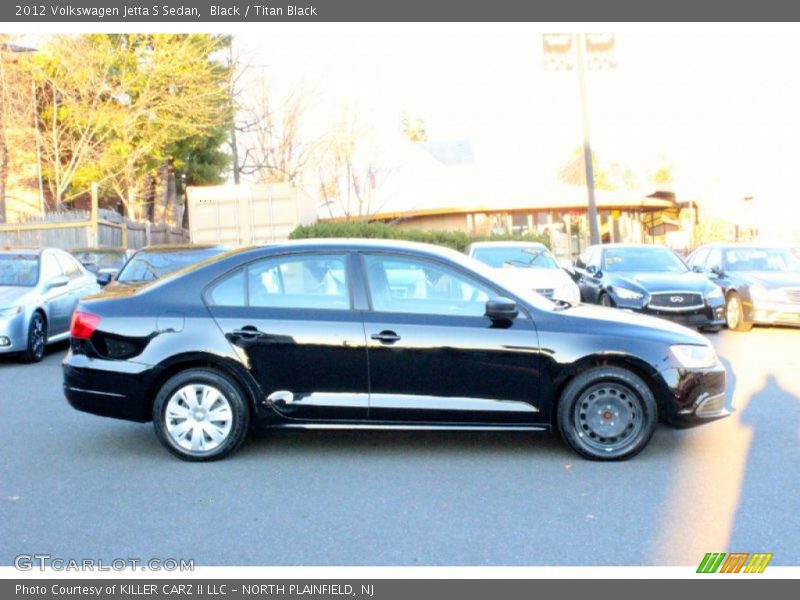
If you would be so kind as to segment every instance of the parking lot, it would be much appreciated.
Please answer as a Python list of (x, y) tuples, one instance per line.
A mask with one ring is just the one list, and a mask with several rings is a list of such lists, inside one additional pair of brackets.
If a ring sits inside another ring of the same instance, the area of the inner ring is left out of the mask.
[(800, 487), (800, 330), (760, 327), (747, 334), (724, 332), (711, 336), (728, 371), (728, 392), (738, 413), (723, 421), (690, 430), (658, 429), (651, 445), (635, 459), (620, 463), (593, 463), (578, 458), (556, 436), (509, 433), (323, 431), (261, 432), (231, 459), (207, 464), (188, 464), (174, 458), (157, 443), (151, 426), (99, 418), (72, 410), (62, 398), (60, 364), (66, 346), (54, 346), (41, 364), (26, 365), (0, 358), (2, 437), (0, 469), (0, 564), (10, 565), (17, 554), (43, 553), (65, 558), (185, 558), (206, 565), (695, 565), (707, 551), (774, 552), (773, 564), (800, 563), (800, 514), (796, 492)]

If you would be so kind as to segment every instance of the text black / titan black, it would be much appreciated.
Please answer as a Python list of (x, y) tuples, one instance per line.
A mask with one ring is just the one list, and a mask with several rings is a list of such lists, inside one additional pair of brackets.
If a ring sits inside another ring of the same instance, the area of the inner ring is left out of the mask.
[(646, 446), (659, 420), (682, 426), (701, 424), (731, 413), (725, 402), (725, 372), (708, 341), (697, 332), (668, 321), (603, 307), (552, 302), (528, 290), (495, 283), (491, 269), (458, 253), (428, 245), (368, 240), (310, 240), (231, 251), (148, 284), (128, 284), (82, 301), (73, 317), (71, 347), (63, 365), (65, 394), (72, 407), (89, 413), (137, 421), (153, 420), (158, 439), (173, 453), (190, 461), (221, 458), (239, 447), (252, 425), (280, 428), (357, 428), (558, 430), (573, 449), (589, 459), (616, 460), (632, 457)]

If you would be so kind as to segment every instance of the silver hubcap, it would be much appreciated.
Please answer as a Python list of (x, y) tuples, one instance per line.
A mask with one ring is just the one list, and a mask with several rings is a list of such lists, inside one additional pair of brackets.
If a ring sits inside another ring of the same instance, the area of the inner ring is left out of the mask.
[(613, 383), (605, 383), (589, 387), (576, 404), (574, 419), (578, 434), (586, 445), (609, 452), (623, 447), (637, 437), (642, 429), (644, 420), (638, 405), (638, 400), (632, 391), (625, 386)]
[(740, 312), (740, 304), (738, 298), (733, 295), (728, 301), (726, 311), (726, 315), (728, 326), (731, 328), (735, 328), (738, 324)]
[(189, 384), (176, 391), (167, 403), (165, 414), (166, 429), (173, 442), (181, 448), (193, 452), (205, 453), (214, 450), (224, 442), (230, 433), (232, 424), (232, 411), (229, 402), (217, 388), (206, 384)]

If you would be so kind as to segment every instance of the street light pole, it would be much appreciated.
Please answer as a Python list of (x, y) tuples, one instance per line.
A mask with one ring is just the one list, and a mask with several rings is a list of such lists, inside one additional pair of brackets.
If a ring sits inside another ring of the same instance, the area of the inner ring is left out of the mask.
[(585, 34), (575, 33), (577, 65), (579, 80), (583, 128), (583, 143), (586, 181), (588, 197), (588, 217), (590, 229), (590, 240), (593, 245), (600, 243), (600, 239), (598, 227), (594, 185), (593, 161), (589, 130), (588, 106), (585, 75)]

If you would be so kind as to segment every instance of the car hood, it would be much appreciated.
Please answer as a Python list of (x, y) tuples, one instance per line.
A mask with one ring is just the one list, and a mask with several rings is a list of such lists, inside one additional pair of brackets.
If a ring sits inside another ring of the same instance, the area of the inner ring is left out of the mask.
[(570, 283), (572, 280), (564, 270), (559, 268), (555, 269), (531, 268), (496, 268), (492, 270), (496, 273), (499, 282), (513, 284), (535, 289), (547, 289), (551, 288), (555, 289)]
[(656, 336), (669, 343), (679, 343), (709, 345), (708, 339), (694, 330), (668, 320), (616, 308), (585, 304), (580, 304), (559, 312), (566, 317), (574, 319), (581, 319), (593, 322), (579, 328), (583, 331), (596, 331), (601, 334), (632, 337), (641, 337), (641, 328), (647, 328), (649, 335)]
[(631, 283), (645, 291), (649, 293), (684, 291), (702, 293), (712, 287), (707, 277), (701, 274), (692, 272), (678, 273), (647, 273), (617, 272), (608, 274), (611, 285)]
[(796, 288), (800, 289), (800, 272), (753, 271), (739, 272), (734, 271), (730, 273), (731, 276), (742, 280), (750, 284), (758, 284), (768, 289), (779, 288)]
[(8, 308), (19, 304), (25, 300), (28, 295), (35, 291), (36, 288), (32, 287), (14, 286), (0, 286), (0, 308)]

